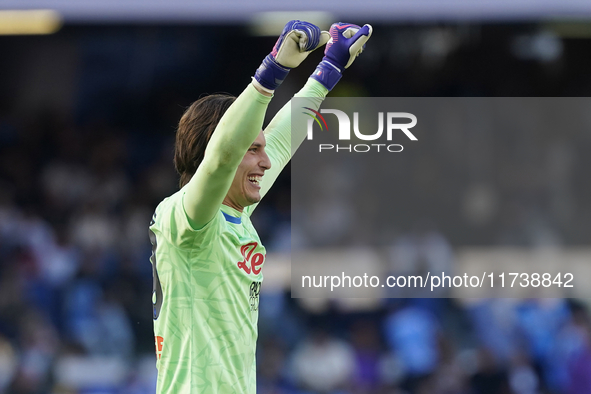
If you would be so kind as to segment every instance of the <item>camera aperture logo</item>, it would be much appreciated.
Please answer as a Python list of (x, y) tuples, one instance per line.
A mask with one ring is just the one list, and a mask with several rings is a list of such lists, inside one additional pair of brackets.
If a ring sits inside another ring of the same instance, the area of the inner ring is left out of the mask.
[[(376, 141), (380, 139), (384, 133), (384, 123), (386, 123), (386, 141), (391, 142), (395, 131), (401, 131), (409, 140), (414, 141), (418, 140), (415, 136), (409, 129), (413, 128), (417, 123), (417, 117), (411, 113), (403, 112), (387, 112), (384, 116), (384, 112), (378, 112), (378, 130), (373, 134), (363, 134), (359, 129), (359, 112), (353, 112), (353, 132), (356, 138), (363, 141)], [(351, 141), (351, 122), (349, 117), (345, 112), (335, 109), (323, 109), (316, 111), (308, 107), (303, 108), (313, 113), (302, 112), (312, 118), (307, 120), (307, 140), (313, 140), (313, 133), (314, 123), (318, 124), (321, 131), (328, 130), (328, 125), (322, 114), (332, 114), (337, 117), (338, 125), (338, 141)], [(371, 151), (396, 153), (404, 151), (401, 144), (372, 143), (368, 144), (319, 144), (319, 152), (330, 151), (341, 152), (341, 151), (362, 153)], [(400, 121), (402, 119), (411, 120), (405, 123)]]

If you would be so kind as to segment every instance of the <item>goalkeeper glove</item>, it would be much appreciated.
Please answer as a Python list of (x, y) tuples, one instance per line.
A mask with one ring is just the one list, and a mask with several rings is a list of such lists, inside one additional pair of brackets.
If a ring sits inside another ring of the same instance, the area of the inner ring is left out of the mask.
[(297, 67), (312, 51), (325, 44), (329, 38), (329, 33), (325, 31), (321, 31), (318, 27), (308, 22), (293, 20), (286, 24), (271, 53), (265, 58), (260, 66), (257, 70), (254, 77), (254, 83), (261, 87), (267, 92), (272, 93), (284, 80), (291, 68)]
[(311, 76), (319, 82), (329, 90), (332, 90), (342, 76), (342, 71), (350, 66), (358, 55), (362, 53), (366, 43), (371, 36), (372, 32), (372, 26), (367, 24), (362, 27), (352, 24), (339, 22), (332, 25), (330, 29), (330, 39), (326, 46), (323, 59)]

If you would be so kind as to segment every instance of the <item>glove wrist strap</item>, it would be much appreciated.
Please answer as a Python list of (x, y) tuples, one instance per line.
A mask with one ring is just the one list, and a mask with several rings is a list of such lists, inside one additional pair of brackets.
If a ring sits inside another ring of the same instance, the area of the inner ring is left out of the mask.
[(277, 63), (270, 53), (263, 61), (255, 73), (254, 78), (259, 84), (270, 91), (274, 91), (283, 81), (286, 77), (290, 70), (290, 68), (284, 67)]
[(340, 69), (328, 61), (324, 60), (320, 62), (316, 69), (311, 76), (311, 77), (319, 82), (330, 91), (334, 88), (334, 87), (342, 77), (342, 73)]

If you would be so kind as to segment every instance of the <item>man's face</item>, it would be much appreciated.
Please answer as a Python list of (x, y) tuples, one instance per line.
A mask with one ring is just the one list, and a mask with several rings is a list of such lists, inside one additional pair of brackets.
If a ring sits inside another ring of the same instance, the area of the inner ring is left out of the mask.
[(260, 184), (265, 171), (271, 168), (271, 162), (265, 151), (266, 141), (262, 130), (258, 136), (244, 156), (236, 172), (235, 176), (228, 192), (224, 200), (224, 204), (241, 211), (245, 207), (259, 202), (261, 198), (260, 191)]

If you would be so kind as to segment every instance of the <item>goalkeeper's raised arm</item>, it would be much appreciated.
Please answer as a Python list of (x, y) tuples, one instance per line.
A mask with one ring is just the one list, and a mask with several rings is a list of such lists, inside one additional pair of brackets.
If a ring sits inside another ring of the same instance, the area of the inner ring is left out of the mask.
[[(356, 57), (361, 54), (372, 33), (372, 27), (366, 24), (362, 27), (353, 24), (340, 22), (332, 25), (330, 29), (330, 37), (325, 49), (325, 55), (305, 85), (294, 97), (308, 97), (311, 108), (317, 110), (330, 90), (332, 90), (341, 78), (344, 70), (350, 67)], [(306, 136), (306, 130), (293, 130), (294, 135), (292, 137), (291, 122), (291, 102), (288, 102), (277, 114), (264, 131), (267, 145), (267, 153), (271, 160), (272, 166), (263, 179), (260, 192), (261, 196), (265, 195)], [(256, 206), (252, 206), (248, 211), (249, 214)]]
[[(199, 229), (209, 222), (218, 211), (222, 202), (239, 211), (260, 200), (259, 183), (265, 171), (272, 167), (264, 151), (265, 143), (261, 131), (266, 109), (274, 91), (283, 81), (291, 68), (297, 67), (313, 50), (325, 44), (329, 35), (310, 23), (293, 20), (287, 24), (271, 52), (256, 71), (251, 84), (233, 101), (231, 97), (218, 95), (208, 96), (194, 103), (185, 113), (179, 124), (175, 154), (175, 165), (181, 176), (181, 188), (186, 184), (184, 207), (193, 227)], [(240, 163), (248, 159), (243, 169)]]

